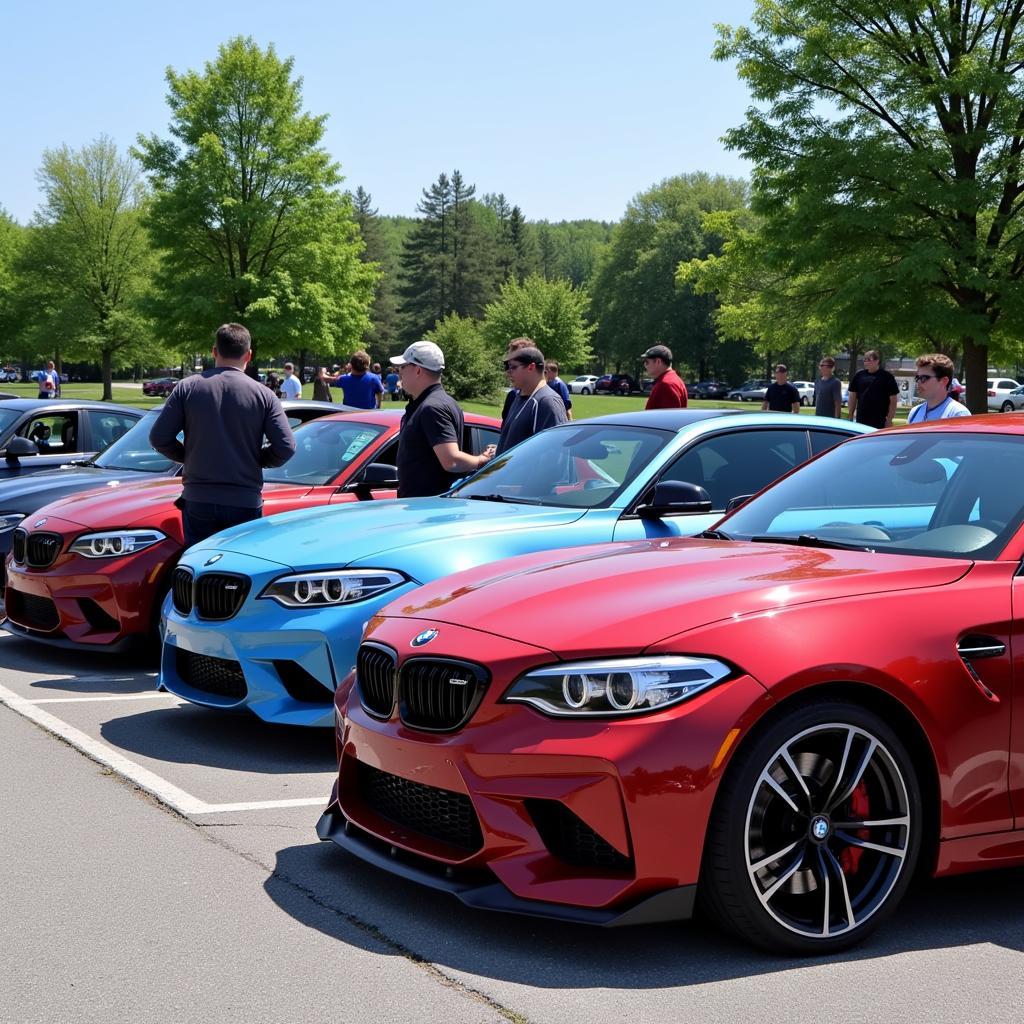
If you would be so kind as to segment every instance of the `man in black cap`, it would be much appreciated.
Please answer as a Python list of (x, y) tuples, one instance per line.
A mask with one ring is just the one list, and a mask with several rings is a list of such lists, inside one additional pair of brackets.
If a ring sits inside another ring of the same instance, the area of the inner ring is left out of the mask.
[(544, 373), (545, 361), (543, 354), (535, 347), (524, 347), (507, 353), (503, 365), (510, 383), (516, 394), (503, 419), (497, 450), (498, 455), (543, 429), (568, 421), (565, 405), (558, 393), (548, 386)]
[(645, 408), (649, 410), (667, 408), (687, 408), (688, 396), (684, 382), (672, 368), (673, 354), (667, 346), (659, 344), (649, 348), (642, 356), (645, 370), (653, 379), (654, 383)]

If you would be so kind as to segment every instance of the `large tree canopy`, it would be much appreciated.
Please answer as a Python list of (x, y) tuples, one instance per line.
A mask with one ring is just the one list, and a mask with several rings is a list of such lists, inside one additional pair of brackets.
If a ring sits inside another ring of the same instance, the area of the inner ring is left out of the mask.
[(219, 323), (237, 319), (249, 326), (258, 345), (269, 354), (303, 349), (350, 351), (369, 327), (368, 312), (377, 275), (376, 265), (359, 260), (362, 244), (348, 197), (339, 191), (340, 170), (321, 146), (325, 117), (302, 112), (301, 79), (292, 77), (293, 61), (279, 58), (272, 47), (262, 51), (251, 39), (238, 37), (221, 46), (216, 61), (207, 64), (203, 73), (167, 71), (171, 120), (169, 138), (139, 137), (138, 150), (156, 192), (148, 223), (153, 240), (161, 250), (157, 314), (162, 330), (179, 344), (206, 343)]
[(1022, 212), (1024, 208), (1024, 85), (1022, 81), (1021, 0), (756, 0), (752, 27), (721, 28), (716, 58), (734, 61), (760, 106), (748, 111), (745, 124), (727, 133), (727, 143), (754, 163), (752, 206), (762, 219), (755, 246), (768, 273), (804, 285), (793, 289), (808, 319), (817, 319), (850, 336), (869, 334), (919, 340), (921, 346), (963, 349), (970, 407), (976, 411), (985, 409), (984, 383), (990, 351), (1009, 352), (1024, 327)]

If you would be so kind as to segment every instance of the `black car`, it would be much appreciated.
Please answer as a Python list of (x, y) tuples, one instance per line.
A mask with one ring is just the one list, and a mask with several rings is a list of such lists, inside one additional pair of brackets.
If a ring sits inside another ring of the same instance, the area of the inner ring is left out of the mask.
[(14, 398), (0, 402), (0, 480), (33, 474), (60, 466), (77, 459), (89, 458), (102, 451), (133, 427), (143, 414), (141, 409), (99, 401), (26, 398)]
[[(170, 477), (179, 475), (182, 467), (156, 452), (149, 444), (149, 433), (160, 409), (132, 411), (138, 414), (131, 428), (102, 452), (91, 458), (80, 458), (62, 467), (30, 475), (0, 476), (0, 584), (3, 579), (3, 562), (10, 550), (15, 526), (45, 504), (96, 488), (115, 487), (122, 483), (146, 478), (145, 474), (155, 477)], [(292, 427), (327, 414), (356, 410), (346, 405), (304, 400), (289, 400), (281, 402)], [(40, 404), (58, 405), (51, 400), (43, 400)]]
[(595, 393), (599, 394), (604, 393), (619, 395), (627, 395), (641, 390), (640, 385), (631, 375), (618, 373), (602, 375), (595, 383)]
[(688, 389), (690, 397), (701, 399), (726, 399), (732, 389), (728, 383), (716, 380), (708, 380), (698, 382)]

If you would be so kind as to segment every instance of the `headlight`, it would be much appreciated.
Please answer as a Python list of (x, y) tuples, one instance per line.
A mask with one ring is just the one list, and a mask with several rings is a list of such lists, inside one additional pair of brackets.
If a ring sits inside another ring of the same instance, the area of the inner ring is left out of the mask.
[(25, 517), (23, 514), (15, 513), (0, 513), (0, 534), (13, 530)]
[(338, 570), (293, 574), (278, 578), (266, 587), (260, 597), (272, 599), (284, 606), (293, 608), (314, 607), (319, 608), (357, 602), (383, 593), (400, 585), (407, 580), (401, 573), (387, 570), (365, 569), (361, 570)]
[(505, 694), (504, 700), (526, 703), (546, 714), (564, 717), (618, 716), (648, 712), (679, 703), (711, 687), (732, 673), (730, 666), (710, 658), (665, 655), (565, 663), (537, 668), (518, 679)]
[(73, 542), (69, 549), (88, 558), (105, 558), (132, 555), (166, 539), (162, 532), (155, 530), (126, 530), (89, 533), (83, 534)]

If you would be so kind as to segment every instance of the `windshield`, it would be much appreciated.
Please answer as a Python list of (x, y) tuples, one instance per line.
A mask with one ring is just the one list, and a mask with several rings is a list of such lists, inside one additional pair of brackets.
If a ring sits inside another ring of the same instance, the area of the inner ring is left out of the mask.
[(766, 493), (721, 522), (723, 534), (731, 539), (829, 542), (874, 551), (986, 560), (996, 558), (1024, 518), (1024, 494), (1014, 482), (1024, 477), (1024, 445), (1018, 437), (946, 432), (898, 432), (861, 439), (841, 446), (772, 487)]
[(22, 414), (21, 412), (12, 410), (4, 410), (0, 407), (0, 437), (3, 437), (7, 432), (20, 418)]
[(386, 431), (386, 427), (345, 420), (320, 421), (315, 419), (295, 429), (296, 450), (294, 456), (281, 467), (264, 470), (263, 475), (266, 482), (299, 483), (314, 486), (327, 484), (358, 457), (377, 438)]
[[(176, 468), (176, 464), (155, 451), (149, 443), (149, 433), (159, 413), (158, 409), (147, 413), (122, 436), (115, 441), (93, 460), (92, 464), (104, 469), (122, 471), (133, 471), (151, 473), (168, 473)], [(179, 441), (184, 436), (179, 433)]]
[(624, 488), (675, 436), (673, 432), (608, 424), (588, 424), (552, 428), (540, 432), (490, 462), (470, 480), (452, 490), (452, 496), (577, 508), (596, 508), (609, 506)]

